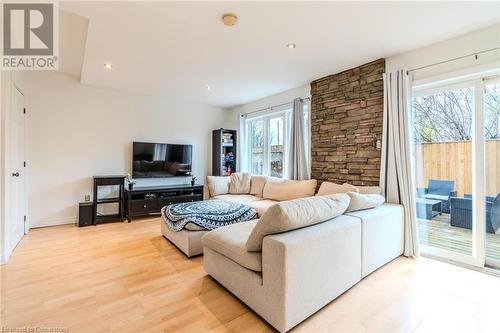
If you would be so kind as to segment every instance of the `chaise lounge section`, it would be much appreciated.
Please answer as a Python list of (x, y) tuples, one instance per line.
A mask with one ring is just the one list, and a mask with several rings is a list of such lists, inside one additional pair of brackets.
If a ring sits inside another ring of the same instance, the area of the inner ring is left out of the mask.
[[(268, 216), (281, 206), (286, 208), (290, 229), (279, 233), (265, 235), (262, 240), (261, 251), (249, 251), (249, 242), (259, 225), (259, 220), (255, 220), (217, 229), (206, 234), (202, 239), (204, 250), (204, 268), (208, 273), (280, 332), (286, 332), (336, 298), (365, 277), (388, 262), (401, 255), (403, 251), (403, 207), (399, 205), (383, 204), (377, 207), (344, 213), (325, 220), (320, 223), (309, 223), (311, 218), (316, 213), (310, 213), (312, 203), (322, 196), (311, 198), (299, 199), (291, 201), (311, 201), (306, 204), (300, 203), (304, 208), (290, 209), (290, 201), (276, 204), (260, 219), (261, 223), (273, 224), (276, 218), (272, 219)], [(321, 206), (318, 210), (325, 211)]]

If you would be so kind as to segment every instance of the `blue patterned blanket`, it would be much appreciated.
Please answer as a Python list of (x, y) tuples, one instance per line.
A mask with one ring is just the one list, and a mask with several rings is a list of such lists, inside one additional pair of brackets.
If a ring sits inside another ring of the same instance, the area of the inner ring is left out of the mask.
[(162, 218), (169, 228), (175, 231), (179, 231), (183, 229), (187, 223), (191, 223), (208, 230), (212, 230), (224, 226), (241, 222), (248, 221), (257, 217), (256, 210), (243, 204), (239, 203), (220, 200), (208, 200), (204, 201), (189, 202), (169, 205), (161, 209)]

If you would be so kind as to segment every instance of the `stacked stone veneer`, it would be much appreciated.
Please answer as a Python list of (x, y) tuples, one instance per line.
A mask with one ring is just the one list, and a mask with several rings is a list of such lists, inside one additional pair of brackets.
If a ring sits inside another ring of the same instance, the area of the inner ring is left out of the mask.
[(311, 82), (311, 158), (312, 178), (322, 181), (332, 181), (338, 183), (348, 182), (357, 185), (378, 185), (381, 159), (381, 151), (376, 144), (382, 137), (383, 115), (383, 82), (382, 75), (385, 69), (385, 60), (381, 59), (334, 75), (331, 75)]

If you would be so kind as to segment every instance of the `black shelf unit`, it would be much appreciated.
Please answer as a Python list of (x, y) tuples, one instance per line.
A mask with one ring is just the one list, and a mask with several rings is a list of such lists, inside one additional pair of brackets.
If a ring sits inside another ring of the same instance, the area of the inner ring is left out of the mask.
[(203, 201), (203, 185), (171, 185), (167, 186), (135, 187), (132, 189), (125, 189), (126, 216), (128, 221), (131, 222), (134, 217), (143, 216), (154, 214), (158, 214), (164, 206), (176, 203), (199, 201)]
[(233, 173), (237, 172), (237, 130), (221, 129), (213, 130), (213, 150), (212, 163), (213, 161), (212, 174), (215, 176), (227, 176)]
[(77, 226), (80, 227), (90, 226), (94, 225), (94, 220), (93, 216), (94, 212), (93, 209), (94, 203), (92, 202), (83, 202), (79, 203), (79, 210), (77, 222)]
[[(111, 222), (124, 221), (124, 189), (125, 175), (108, 175), (106, 176), (94, 176), (93, 179), (94, 180), (93, 193), (94, 200), (93, 201), (93, 224), (95, 225), (101, 223)], [(110, 198), (99, 198), (99, 186), (118, 186), (118, 197)], [(114, 214), (106, 215), (98, 215), (98, 206), (104, 204), (108, 204), (111, 203), (118, 203), (118, 213)]]

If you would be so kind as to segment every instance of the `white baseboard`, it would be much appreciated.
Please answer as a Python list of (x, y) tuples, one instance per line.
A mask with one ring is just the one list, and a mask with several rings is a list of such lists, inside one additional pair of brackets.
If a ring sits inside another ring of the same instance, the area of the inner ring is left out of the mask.
[(33, 228), (37, 228), (53, 226), (71, 224), (76, 224), (77, 217), (75, 216), (71, 216), (73, 217), (50, 218), (43, 218), (34, 220), (30, 220), (29, 223), (30, 229)]

